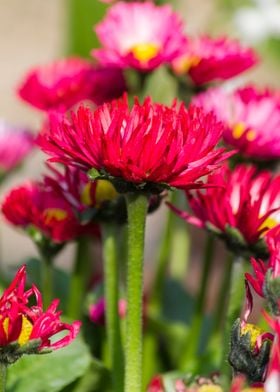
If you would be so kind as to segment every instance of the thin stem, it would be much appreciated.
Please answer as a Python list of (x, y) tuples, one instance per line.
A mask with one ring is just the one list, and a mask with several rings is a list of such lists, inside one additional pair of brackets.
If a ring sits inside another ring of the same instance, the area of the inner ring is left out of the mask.
[(215, 248), (214, 247), (215, 243), (213, 235), (209, 234), (207, 237), (205, 247), (203, 263), (203, 267), (200, 285), (200, 289), (197, 300), (195, 313), (200, 316), (203, 314), (203, 309), (204, 311), (207, 290), (210, 276), (210, 272), (212, 268), (214, 259), (213, 257)]
[(91, 269), (90, 261), (90, 249), (89, 245), (90, 239), (84, 236), (77, 239), (76, 250), (76, 255), (74, 263), (74, 267), (72, 272), (68, 304), (68, 316), (74, 319), (81, 317), (82, 309), (82, 305), (86, 294), (87, 288), (89, 281)]
[(113, 390), (116, 392), (122, 392), (124, 383), (124, 364), (121, 340), (120, 320), (118, 311), (119, 295), (119, 282), (118, 259), (118, 236), (119, 226), (112, 224), (103, 223), (102, 227), (103, 249), (104, 270), (105, 276), (105, 292), (106, 314), (106, 329), (108, 341), (109, 359), (109, 366), (112, 370), (113, 384)]
[(225, 314), (225, 310), (228, 302), (229, 294), (229, 289), (230, 285), (233, 266), (233, 254), (229, 252), (226, 262), (222, 284), (219, 291), (218, 300), (214, 315), (213, 330), (214, 334), (218, 332), (224, 320)]
[(233, 269), (230, 282), (230, 292), (227, 311), (225, 324), (224, 329), (222, 346), (223, 348), (223, 353), (221, 365), (221, 373), (229, 378), (231, 370), (228, 360), (230, 341), (231, 332), (233, 324), (240, 315), (244, 299), (245, 293), (244, 276), (245, 268), (245, 264), (242, 258), (234, 261), (233, 265)]
[(6, 391), (6, 387), (7, 371), (7, 367), (4, 363), (0, 363), (0, 392), (4, 392)]
[(146, 196), (141, 194), (127, 194), (126, 197), (128, 216), (128, 256), (127, 279), (127, 299), (128, 305), (126, 326), (125, 369), (125, 392), (142, 392), (143, 364), (143, 350), (142, 313), (143, 291), (143, 268), (144, 250), (145, 228), (148, 200)]
[(54, 279), (53, 272), (53, 260), (51, 256), (46, 254), (41, 253), (42, 268), (41, 269), (41, 279), (43, 298), (44, 303), (44, 307), (47, 308), (50, 304), (53, 299), (54, 295), (53, 284), (53, 277)]

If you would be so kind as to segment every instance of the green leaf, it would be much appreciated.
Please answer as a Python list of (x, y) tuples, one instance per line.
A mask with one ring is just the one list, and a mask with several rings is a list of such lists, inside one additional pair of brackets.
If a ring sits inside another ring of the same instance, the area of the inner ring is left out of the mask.
[(9, 368), (8, 373), (7, 392), (54, 392), (59, 391), (83, 375), (89, 368), (91, 361), (91, 357), (86, 345), (81, 338), (77, 338), (72, 344), (64, 348), (45, 355), (36, 355), (24, 356), (16, 363)]

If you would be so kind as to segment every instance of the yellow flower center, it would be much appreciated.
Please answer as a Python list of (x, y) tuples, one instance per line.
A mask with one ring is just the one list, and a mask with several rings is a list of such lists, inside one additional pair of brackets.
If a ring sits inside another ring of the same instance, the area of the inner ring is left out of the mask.
[(29, 320), (24, 316), (22, 316), (22, 327), (21, 332), (18, 338), (18, 342), (20, 346), (21, 346), (28, 342), (31, 334), (32, 332), (33, 326)]
[(250, 340), (251, 349), (254, 350), (258, 337), (264, 332), (262, 329), (255, 325), (248, 323), (241, 327), (241, 335), (249, 334)]
[(250, 388), (242, 389), (242, 392), (264, 392), (264, 389), (260, 387), (256, 387), (258, 388)]
[(279, 222), (275, 221), (277, 220), (271, 217), (269, 217), (260, 225), (259, 230), (260, 230), (264, 228), (267, 228), (267, 230), (271, 229), (278, 225)]
[(220, 386), (216, 385), (205, 385), (201, 386), (198, 390), (198, 392), (223, 392), (222, 388)]
[[(97, 182), (95, 190), (95, 208), (99, 208), (104, 201), (109, 201), (114, 199), (118, 197), (118, 194), (112, 183), (106, 180), (97, 180)], [(92, 199), (91, 190), (92, 185), (91, 183), (87, 183), (84, 187), (84, 188), (81, 195), (81, 201), (84, 205), (89, 206), (93, 205), (94, 200)]]
[(67, 217), (67, 213), (65, 210), (58, 208), (49, 208), (44, 211), (44, 216), (47, 224), (51, 222), (54, 219), (58, 221), (62, 221), (66, 219)]
[(196, 56), (183, 56), (176, 60), (174, 64), (174, 69), (177, 74), (184, 74), (188, 72), (191, 68), (196, 66), (200, 63), (201, 59), (200, 57)]
[(134, 46), (131, 48), (131, 52), (136, 59), (140, 62), (142, 63), (146, 63), (157, 56), (159, 52), (159, 47), (157, 44), (149, 43), (141, 43), (143, 44), (138, 44)]
[(108, 201), (113, 200), (118, 197), (118, 194), (112, 183), (106, 180), (98, 180), (96, 188), (95, 201), (96, 199), (96, 206), (99, 207), (104, 201)]
[(233, 126), (232, 130), (232, 134), (235, 139), (240, 139), (244, 134), (246, 132), (246, 138), (249, 141), (254, 141), (256, 138), (256, 132), (253, 130), (249, 130), (247, 133), (246, 131), (247, 129), (246, 125), (244, 123), (240, 122)]
[[(20, 334), (17, 341), (20, 346), (24, 345), (25, 344), (29, 341), (30, 336), (32, 332), (33, 326), (31, 322), (24, 316), (22, 316), (22, 325)], [(9, 339), (9, 325), (10, 321), (8, 317), (6, 317), (3, 322), (3, 328), (6, 335), (6, 338)]]

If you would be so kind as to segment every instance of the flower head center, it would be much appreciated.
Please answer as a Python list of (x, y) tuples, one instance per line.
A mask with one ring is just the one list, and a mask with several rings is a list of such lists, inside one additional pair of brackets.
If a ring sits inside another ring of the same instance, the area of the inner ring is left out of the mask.
[(84, 187), (81, 196), (81, 201), (84, 205), (89, 206), (93, 205), (95, 202), (95, 208), (99, 208), (103, 202), (113, 200), (118, 197), (118, 194), (112, 183), (106, 180), (97, 180), (95, 191), (95, 194), (93, 194), (93, 187), (91, 182), (87, 183)]
[(198, 392), (223, 392), (222, 388), (220, 386), (216, 385), (205, 385), (201, 386), (198, 390)]
[(24, 316), (22, 316), (22, 326), (20, 334), (18, 338), (18, 344), (21, 346), (28, 342), (30, 338), (30, 336), (32, 332), (33, 326), (31, 322)]
[(241, 335), (249, 334), (250, 340), (250, 345), (252, 350), (254, 350), (257, 342), (258, 337), (263, 333), (263, 330), (254, 324), (246, 323), (245, 325), (241, 327)]
[(250, 141), (254, 141), (256, 138), (256, 133), (254, 130), (250, 129), (248, 130), (247, 126), (243, 123), (241, 122), (236, 124), (235, 124), (232, 129), (232, 135), (235, 139), (239, 139), (245, 134), (247, 140)]
[(266, 228), (267, 229), (266, 231), (273, 228), (278, 225), (279, 221), (278, 223), (277, 220), (271, 217), (268, 217), (261, 225), (259, 228), (259, 230)]
[(174, 64), (174, 69), (177, 74), (183, 74), (188, 73), (188, 72), (191, 68), (196, 66), (200, 63), (201, 59), (200, 57), (192, 55), (186, 56), (188, 55), (184, 56), (183, 56), (176, 60)]
[(67, 217), (67, 213), (65, 210), (58, 208), (49, 208), (44, 211), (44, 216), (47, 224), (51, 222), (52, 220), (61, 221), (65, 220)]
[(159, 45), (152, 43), (143, 43), (133, 46), (130, 51), (133, 55), (138, 61), (142, 63), (146, 63), (157, 56), (159, 52)]

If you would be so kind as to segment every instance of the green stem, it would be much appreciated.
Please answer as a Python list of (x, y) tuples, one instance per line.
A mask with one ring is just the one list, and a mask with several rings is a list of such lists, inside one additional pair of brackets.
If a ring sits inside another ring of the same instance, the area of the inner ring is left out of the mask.
[(229, 253), (226, 262), (222, 284), (219, 291), (218, 300), (214, 315), (213, 329), (213, 333), (216, 334), (219, 330), (221, 327), (224, 320), (226, 307), (228, 302), (229, 294), (229, 290), (231, 279), (232, 272), (233, 268), (233, 258), (234, 258), (232, 253)]
[(7, 371), (7, 367), (4, 363), (0, 363), (0, 392), (4, 392), (6, 391), (6, 387)]
[(214, 247), (215, 243), (213, 235), (209, 234), (207, 237), (205, 247), (203, 263), (203, 267), (200, 285), (200, 289), (197, 300), (195, 313), (200, 317), (202, 317), (204, 308), (205, 306), (206, 294), (207, 292), (210, 275), (211, 270), (213, 265), (214, 257), (214, 252), (215, 248)]
[(89, 244), (90, 238), (82, 236), (77, 240), (76, 249), (76, 255), (74, 264), (74, 268), (72, 272), (68, 304), (68, 316), (74, 319), (81, 317), (83, 307), (82, 306), (85, 297), (90, 276), (90, 249)]
[(46, 254), (41, 253), (42, 268), (41, 269), (41, 280), (43, 297), (44, 305), (45, 310), (50, 304), (53, 299), (54, 295), (53, 284), (53, 277), (54, 279), (53, 272), (53, 261), (52, 257)]
[(127, 194), (126, 197), (128, 216), (128, 256), (127, 279), (127, 300), (128, 304), (126, 325), (125, 370), (125, 392), (142, 392), (143, 364), (143, 336), (142, 313), (143, 291), (143, 265), (144, 253), (145, 225), (148, 202), (147, 196), (140, 194)]
[(240, 315), (245, 295), (244, 275), (245, 269), (245, 265), (244, 260), (240, 259), (234, 261), (233, 266), (233, 270), (231, 275), (230, 286), (230, 292), (224, 329), (222, 346), (223, 348), (223, 353), (221, 365), (221, 372), (224, 376), (228, 376), (228, 379), (230, 379), (231, 368), (228, 362), (228, 358), (231, 332), (233, 324)]
[(118, 236), (119, 226), (112, 224), (103, 223), (102, 227), (103, 249), (104, 270), (105, 276), (105, 291), (106, 313), (106, 329), (108, 341), (109, 359), (109, 366), (112, 370), (113, 384), (113, 390), (116, 392), (122, 392), (124, 383), (124, 365), (121, 338), (120, 321), (118, 309), (119, 299), (119, 282), (118, 259)]

